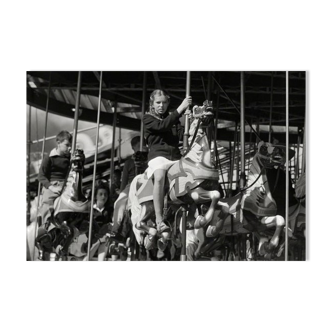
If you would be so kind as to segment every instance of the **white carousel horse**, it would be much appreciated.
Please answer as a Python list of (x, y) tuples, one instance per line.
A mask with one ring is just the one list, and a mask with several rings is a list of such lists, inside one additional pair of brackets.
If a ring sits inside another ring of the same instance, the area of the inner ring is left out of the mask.
[(71, 167), (65, 184), (61, 194), (54, 202), (54, 209), (50, 209), (46, 217), (47, 223), (38, 229), (37, 219), (31, 219), (32, 221), (27, 228), (27, 237), (28, 259), (34, 260), (37, 256), (32, 252), (36, 251), (34, 246), (37, 245), (41, 256), (43, 251), (54, 252), (60, 248), (62, 249), (63, 256), (67, 255), (72, 241), (80, 235), (88, 231), (88, 224), (90, 208), (90, 201), (88, 201), (82, 192), (82, 176), (85, 157), (84, 158), (83, 150), (77, 149), (71, 160)]
[[(198, 228), (200, 228), (210, 223), (214, 214), (215, 208), (219, 204), (223, 207), (223, 203), (219, 203), (220, 196), (218, 180), (218, 171), (215, 167), (208, 141), (204, 128), (209, 124), (213, 117), (212, 108), (212, 102), (205, 101), (201, 107), (195, 106), (193, 109), (193, 120), (189, 134), (191, 139), (189, 151), (181, 159), (171, 166), (167, 173), (168, 184), (164, 193), (168, 196), (168, 204), (172, 213), (171, 216), (182, 206), (194, 206), (189, 211), (187, 218), (187, 223)], [(131, 208), (133, 228), (137, 241), (141, 246), (144, 245), (148, 248), (156, 247), (158, 242), (158, 247), (162, 250), (158, 238), (162, 234), (155, 234), (155, 214), (153, 204), (153, 183), (151, 177), (148, 181), (146, 173), (136, 176), (131, 184), (129, 194), (129, 200)], [(210, 203), (204, 216), (201, 215), (195, 216), (196, 207), (203, 203)], [(170, 225), (172, 229), (171, 236), (173, 239), (172, 243), (178, 244), (177, 232), (178, 226), (177, 225)], [(145, 233), (149, 236), (144, 237)], [(146, 244), (143, 242), (145, 237)]]

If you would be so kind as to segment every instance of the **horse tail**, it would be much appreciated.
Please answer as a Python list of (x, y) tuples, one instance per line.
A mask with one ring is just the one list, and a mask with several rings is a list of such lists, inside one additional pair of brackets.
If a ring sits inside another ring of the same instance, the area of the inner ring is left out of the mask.
[(142, 206), (139, 204), (137, 194), (136, 196), (137, 188), (137, 183), (141, 175), (139, 174), (131, 181), (128, 197), (128, 210), (131, 210), (131, 219), (133, 227), (132, 228), (136, 239), (139, 244), (142, 245), (142, 236), (143, 232), (136, 229), (135, 224), (140, 220), (142, 211)]

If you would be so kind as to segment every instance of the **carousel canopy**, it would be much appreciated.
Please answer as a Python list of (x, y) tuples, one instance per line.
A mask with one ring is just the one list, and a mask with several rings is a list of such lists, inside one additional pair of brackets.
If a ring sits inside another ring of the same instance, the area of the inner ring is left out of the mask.
[[(260, 139), (267, 141), (270, 121), (272, 125), (273, 137), (280, 142), (285, 142), (286, 102), (286, 72), (245, 72), (245, 120), (254, 126), (255, 130), (260, 132)], [(234, 137), (234, 131), (235, 125), (240, 123), (240, 71), (232, 71), (198, 72), (191, 72), (191, 84), (190, 91), (194, 104), (201, 104), (205, 99), (213, 100), (215, 109), (218, 114), (218, 121), (217, 140), (222, 141), (232, 141)], [(115, 107), (117, 114), (117, 126), (129, 130), (139, 131), (142, 106), (144, 71), (103, 71), (103, 81), (101, 114), (100, 123), (112, 126)], [(46, 109), (48, 90), (50, 86), (49, 112), (69, 118), (74, 118), (78, 73), (73, 71), (54, 72), (40, 71), (27, 71), (27, 104), (42, 110)], [(166, 91), (171, 98), (170, 109), (175, 109), (186, 95), (186, 71), (148, 71), (146, 78), (146, 109), (150, 93), (155, 89), (160, 88)], [(290, 142), (295, 144), (304, 127), (305, 111), (305, 72), (289, 72), (289, 110)], [(82, 78), (80, 104), (81, 114), (79, 120), (96, 123), (97, 117), (100, 71), (82, 72)], [(246, 132), (246, 142), (252, 141), (251, 129), (247, 125)]]

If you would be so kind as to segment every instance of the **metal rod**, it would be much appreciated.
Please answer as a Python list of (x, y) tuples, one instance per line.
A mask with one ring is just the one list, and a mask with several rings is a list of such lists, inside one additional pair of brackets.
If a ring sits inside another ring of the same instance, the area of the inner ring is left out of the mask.
[(228, 190), (227, 197), (231, 197), (231, 184), (232, 186), (231, 182), (232, 180), (231, 176), (232, 162), (232, 143), (233, 142), (229, 141), (229, 164), (230, 162), (229, 169), (228, 179), (229, 185)]
[(82, 77), (82, 73), (80, 70), (78, 73), (77, 93), (76, 97), (75, 110), (74, 122), (73, 129), (72, 149), (71, 153), (72, 157), (73, 157), (75, 153), (77, 136), (78, 122), (79, 113), (80, 101), (81, 85)]
[(31, 203), (30, 194), (30, 152), (31, 132), (31, 106), (29, 106), (28, 117), (27, 139), (27, 176), (26, 180), (27, 198), (27, 216), (26, 225), (28, 225), (30, 221), (30, 207)]
[(143, 77), (143, 85), (142, 104), (142, 112), (141, 119), (140, 138), (140, 151), (144, 150), (143, 149), (144, 133), (144, 124), (143, 119), (145, 111), (146, 98), (147, 84), (147, 72), (144, 72)]
[[(182, 236), (181, 238), (182, 242), (181, 257), (181, 261), (185, 261), (187, 260), (186, 251), (186, 209), (182, 207), (183, 216), (182, 221)], [(185, 128), (183, 146), (184, 153), (187, 153), (186, 152), (188, 148), (189, 128), (189, 114), (185, 114)], [(191, 76), (190, 71), (187, 71), (186, 84), (186, 97), (190, 96), (190, 90)], [(187, 110), (186, 113), (188, 113)]]
[(114, 178), (113, 180), (114, 174), (114, 166), (115, 148), (115, 136), (116, 132), (117, 116), (117, 103), (115, 103), (114, 106), (114, 113), (113, 122), (113, 126), (112, 131), (113, 129), (112, 136), (112, 142), (111, 155), (110, 174), (110, 180), (112, 186), (114, 180)]
[(241, 144), (241, 163), (240, 182), (240, 189), (243, 189), (245, 186), (246, 177), (245, 174), (245, 74), (242, 70), (241, 75), (241, 115), (240, 119), (241, 123)]
[[(49, 107), (49, 103), (51, 86), (51, 82), (52, 72), (51, 73), (50, 71), (48, 88), (46, 105), (45, 114), (45, 119), (44, 132), (42, 148), (41, 159), (41, 163), (43, 162), (45, 149), (45, 144), (47, 132), (48, 117)], [(36, 222), (37, 224), (35, 228), (35, 234), (34, 238), (36, 239), (37, 237), (37, 233), (38, 229), (37, 225), (38, 225), (42, 223), (40, 216), (39, 218), (40, 204), (40, 200), (41, 184), (38, 180), (37, 202), (37, 218)], [(33, 246), (33, 258), (31, 259), (34, 259), (35, 255), (35, 246)]]
[(93, 204), (95, 193), (95, 183), (97, 164), (98, 151), (99, 131), (100, 114), (101, 108), (101, 103), (102, 85), (103, 81), (102, 79), (103, 73), (101, 70), (100, 75), (100, 81), (99, 100), (98, 104), (97, 123), (96, 132), (95, 153), (94, 160), (93, 177), (92, 190), (92, 194), (90, 214), (89, 231), (88, 240), (87, 257), (89, 261), (90, 259), (90, 254), (91, 238), (92, 234), (93, 216)]
[(288, 261), (288, 226), (289, 222), (288, 218), (289, 210), (289, 132), (288, 134), (289, 128), (289, 106), (288, 108), (289, 100), (289, 74), (287, 70), (286, 73), (286, 204), (285, 219), (286, 223), (285, 228), (286, 226), (285, 235), (285, 261)]
[(229, 197), (232, 197), (233, 179), (234, 174), (235, 162), (236, 150), (238, 142), (238, 132), (237, 134), (238, 129), (238, 125), (236, 122), (236, 129), (234, 132), (234, 142), (232, 150), (233, 150), (231, 154), (229, 155), (232, 155), (232, 158), (230, 158), (230, 164), (231, 162), (230, 170), (230, 174), (229, 178), (230, 182), (229, 195)]
[[(308, 85), (307, 80), (306, 78), (305, 83), (305, 91), (306, 95), (305, 100), (305, 116), (303, 132), (303, 140), (302, 159), (302, 167), (301, 174), (305, 173), (306, 163), (306, 123), (307, 105), (308, 97), (307, 92), (308, 88), (307, 90)], [(305, 71), (305, 76), (307, 79), (307, 74)]]
[(273, 73), (272, 71), (271, 82), (271, 86), (270, 103), (270, 111), (269, 128), (269, 143), (271, 143), (272, 124), (272, 120), (273, 104)]
[(298, 139), (296, 153), (296, 157), (295, 174), (295, 179), (297, 180), (299, 176), (299, 168), (300, 170), (299, 164), (299, 160), (300, 160), (299, 156), (301, 140), (300, 134), (300, 130), (298, 127)]
[[(42, 141), (43, 141), (42, 147), (41, 160), (41, 164), (43, 161), (45, 149), (45, 146), (47, 131), (48, 120), (49, 106), (50, 93), (51, 85), (51, 80), (52, 72), (50, 72), (48, 89), (46, 105), (45, 113), (45, 117), (44, 134)], [(41, 189), (41, 185), (38, 181), (37, 206), (37, 217), (39, 213), (40, 194)], [(56, 137), (55, 135), (54, 138)]]
[[(211, 72), (208, 72), (208, 76), (207, 93), (207, 100), (211, 101), (209, 100), (213, 99), (211, 98), (212, 80), (212, 76)], [(212, 134), (213, 129), (211, 125), (207, 127), (207, 135), (209, 144), (211, 148), (212, 150), (213, 148), (214, 142), (212, 140)]]
[(215, 139), (217, 139), (218, 124), (219, 108), (220, 94), (218, 91), (217, 96), (217, 103), (216, 107), (215, 122)]
[(181, 226), (182, 236), (181, 240), (182, 238), (181, 244), (182, 242), (181, 253), (180, 259), (181, 261), (185, 261), (187, 260), (186, 251), (186, 210), (183, 206), (181, 209), (182, 213), (182, 224)]
[(118, 143), (119, 141), (118, 152), (118, 163), (120, 166), (121, 162), (121, 128), (119, 125), (119, 136)]
[[(216, 82), (220, 89), (224, 94), (226, 96), (223, 96), (221, 95), (222, 98), (226, 98), (233, 106), (238, 112), (240, 115), (241, 113), (241, 112), (235, 104), (233, 100), (229, 97), (225, 91), (214, 77), (213, 78), (215, 82)], [(252, 128), (253, 131), (256, 136), (260, 139), (258, 133)], [(245, 118), (245, 120), (250, 127), (251, 125)]]
[[(187, 112), (185, 114), (185, 126), (183, 142), (183, 148), (185, 154), (188, 148), (189, 130), (189, 114), (186, 114)], [(190, 89), (191, 75), (190, 71), (187, 71), (186, 84), (186, 97), (190, 96)]]

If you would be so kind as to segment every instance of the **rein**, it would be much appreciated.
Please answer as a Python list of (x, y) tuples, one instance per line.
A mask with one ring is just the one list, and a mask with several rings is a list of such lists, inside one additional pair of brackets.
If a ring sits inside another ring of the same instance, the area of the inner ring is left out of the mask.
[(181, 157), (184, 157), (189, 153), (192, 148), (192, 147), (195, 142), (196, 137), (199, 129), (199, 127), (201, 123), (201, 119), (199, 119), (197, 125), (196, 129), (191, 142), (187, 150), (183, 156)]

